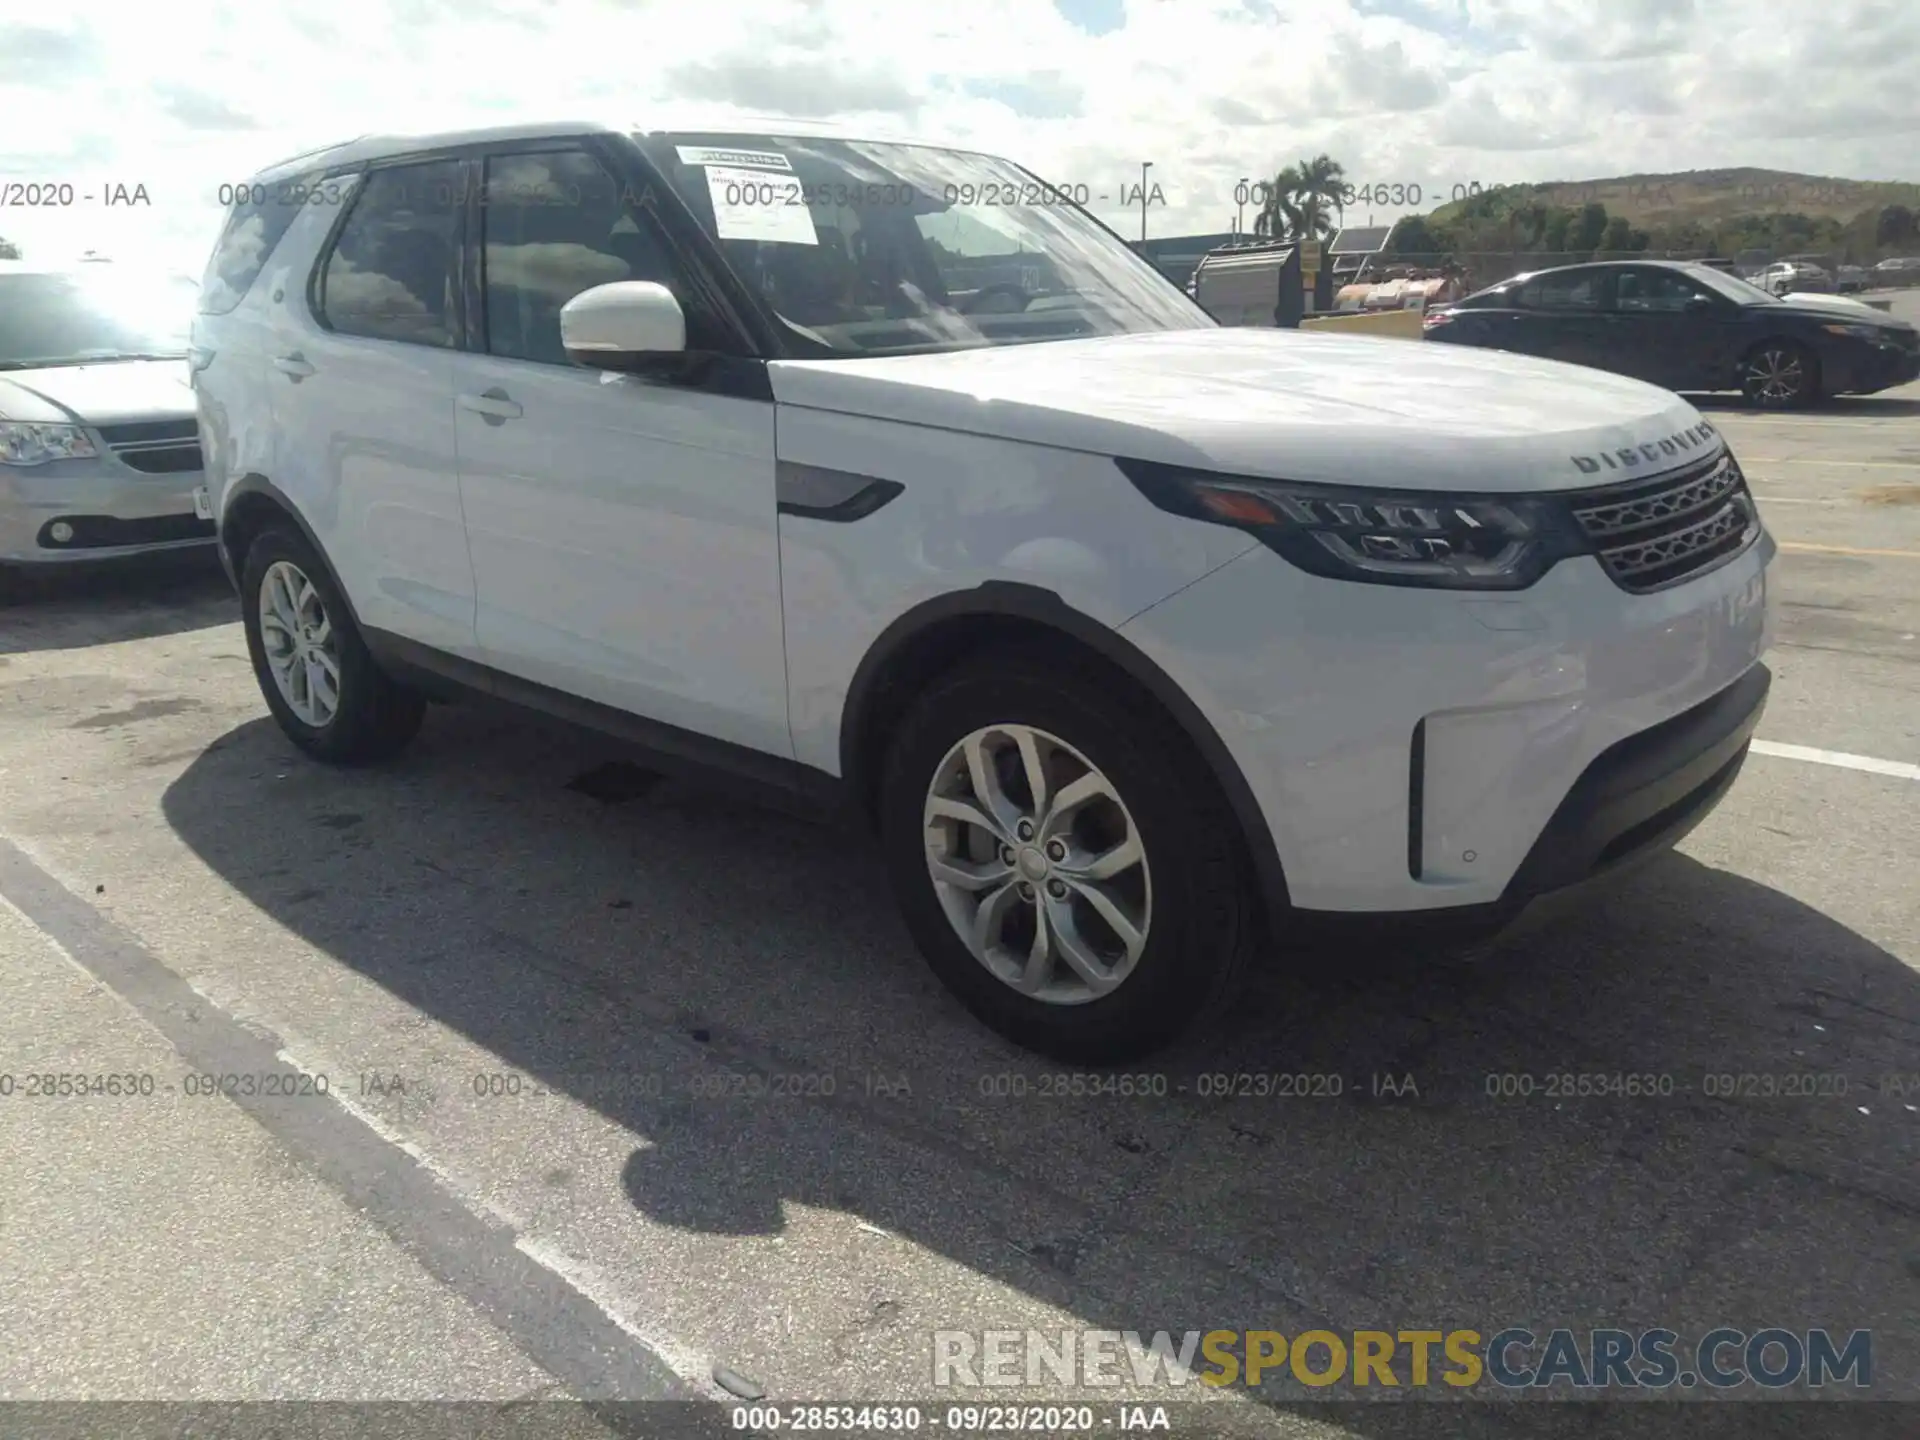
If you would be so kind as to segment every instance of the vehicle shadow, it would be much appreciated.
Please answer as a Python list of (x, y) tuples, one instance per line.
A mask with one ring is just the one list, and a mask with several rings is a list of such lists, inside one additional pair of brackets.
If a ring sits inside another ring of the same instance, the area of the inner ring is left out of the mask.
[(1920, 415), (1920, 398), (1909, 398), (1903, 395), (1852, 395), (1825, 397), (1805, 408), (1785, 411), (1764, 411), (1756, 408), (1738, 393), (1717, 393), (1703, 394), (1683, 392), (1683, 397), (1701, 411), (1726, 411), (1757, 415), (1774, 414), (1788, 419), (1824, 416), (1843, 416), (1863, 418), (1901, 418)]
[(239, 614), (233, 589), (211, 549), (206, 551), (164, 552), (105, 564), (13, 571), (0, 576), (0, 654), (21, 654), (53, 649), (67, 649), (177, 634), (233, 622)]
[[(265, 719), (226, 734), (165, 792), (164, 817), (199, 858), (273, 920), (511, 1067), (575, 1096), (635, 1137), (620, 1183), (650, 1223), (701, 1236), (780, 1236), (800, 1206), (843, 1212), (1102, 1329), (1500, 1329), (1664, 1326), (1696, 1338), (1714, 1327), (1873, 1329), (1876, 1396), (1920, 1397), (1920, 976), (1898, 957), (1783, 892), (1676, 854), (1584, 919), (1472, 967), (1357, 953), (1299, 975), (1271, 964), (1221, 1027), (1130, 1073), (1133, 1093), (1051, 1093), (1056, 1072), (977, 1027), (923, 971), (889, 903), (878, 857), (855, 836), (731, 802), (679, 781), (606, 785), (617, 755), (600, 741), (465, 707), (437, 710), (406, 760), (372, 772), (301, 769), (295, 783), (263, 787), (259, 774), (289, 768), (292, 750)], [(919, 1299), (879, 1300), (846, 1340), (892, 1332), (926, 1350), (932, 1329), (993, 1322)], [(1337, 1424), (1380, 1440), (1415, 1432), (1402, 1407), (1339, 1407)], [(714, 1097), (730, 1081), (813, 1076), (803, 1095)], [(1289, 1381), (1261, 1387), (1270, 1403), (1328, 1398)], [(526, 1165), (568, 1184), (566, 1157), (528, 1154)], [(1592, 1434), (1594, 1421), (1568, 1406), (1551, 1433)], [(727, 1362), (778, 1373), (780, 1345)], [(662, 1069), (662, 1090), (594, 1081)], [(1917, 1089), (1904, 1100), (1882, 1094), (1884, 1077), (1907, 1074)], [(758, 1263), (742, 1252), (735, 1282), (751, 1295)], [(1709, 825), (1741, 823), (1739, 788)]]

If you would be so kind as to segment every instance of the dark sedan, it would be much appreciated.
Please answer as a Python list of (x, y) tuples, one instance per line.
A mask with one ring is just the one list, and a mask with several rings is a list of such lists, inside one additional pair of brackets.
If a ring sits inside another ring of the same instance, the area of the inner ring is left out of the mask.
[(1920, 378), (1920, 332), (1911, 324), (1854, 302), (1775, 297), (1747, 282), (1702, 263), (1648, 261), (1575, 265), (1515, 277), (1425, 316), (1425, 339), (1508, 350), (1608, 370), (1684, 392), (1739, 390), (1757, 407), (1784, 408), (1810, 403), (1823, 395), (1867, 394)]

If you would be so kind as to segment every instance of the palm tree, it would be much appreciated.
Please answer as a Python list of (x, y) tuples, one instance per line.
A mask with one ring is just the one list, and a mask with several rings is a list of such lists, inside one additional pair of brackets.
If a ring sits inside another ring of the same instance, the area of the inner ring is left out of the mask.
[(1292, 237), (1301, 217), (1294, 201), (1301, 179), (1296, 167), (1288, 166), (1279, 170), (1267, 185), (1261, 208), (1255, 218), (1254, 234), (1263, 238), (1282, 239)]
[(1294, 167), (1298, 177), (1296, 199), (1302, 222), (1295, 233), (1299, 239), (1324, 239), (1334, 228), (1329, 211), (1342, 211), (1345, 182), (1344, 168), (1327, 154), (1323, 153)]
[(1269, 184), (1261, 209), (1255, 219), (1254, 234), (1264, 237), (1293, 240), (1323, 239), (1334, 229), (1329, 212), (1343, 209), (1345, 183), (1343, 166), (1325, 154), (1280, 169)]

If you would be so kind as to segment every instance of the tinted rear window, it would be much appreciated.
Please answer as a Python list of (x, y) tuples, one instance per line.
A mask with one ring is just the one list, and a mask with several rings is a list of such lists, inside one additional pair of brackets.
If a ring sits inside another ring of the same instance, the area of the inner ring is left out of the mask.
[(349, 182), (337, 179), (319, 187), (311, 176), (289, 181), (245, 184), (233, 187), (235, 201), (203, 275), (199, 302), (202, 313), (225, 314), (237, 307), (294, 221), (308, 203), (319, 203), (327, 192), (345, 187)]

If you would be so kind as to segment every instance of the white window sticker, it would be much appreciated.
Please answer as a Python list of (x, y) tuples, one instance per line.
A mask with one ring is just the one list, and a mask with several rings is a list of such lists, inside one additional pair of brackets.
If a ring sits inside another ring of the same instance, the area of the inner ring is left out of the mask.
[(810, 245), (819, 244), (802, 188), (794, 176), (777, 174), (770, 171), (708, 166), (706, 175), (719, 238)]
[(683, 164), (702, 167), (712, 166), (757, 168), (790, 172), (792, 168), (786, 156), (780, 152), (688, 146), (676, 146), (676, 153)]

